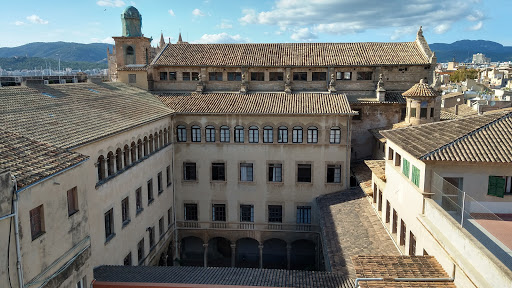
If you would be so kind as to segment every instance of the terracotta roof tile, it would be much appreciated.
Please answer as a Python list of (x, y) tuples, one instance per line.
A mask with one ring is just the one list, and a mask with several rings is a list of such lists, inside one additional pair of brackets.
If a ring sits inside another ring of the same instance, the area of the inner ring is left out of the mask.
[(250, 93), (246, 94), (232, 93), (214, 93), (198, 94), (194, 93), (184, 94), (163, 94), (168, 96), (160, 96), (161, 101), (178, 113), (219, 114), (328, 114), (346, 114), (355, 113), (351, 109), (346, 97), (344, 94), (313, 93), (300, 93), (288, 94), (284, 93)]
[(169, 45), (153, 60), (152, 65), (173, 66), (263, 66), (268, 67), (333, 66), (361, 66), (409, 64), (414, 65), (425, 65), (430, 64), (428, 59), (416, 42), (382, 43), (366, 42), (364, 43), (262, 43), (240, 44), (191, 44)]
[(44, 85), (29, 87), (8, 87), (0, 88), (0, 123), (5, 129), (18, 133), (29, 138), (65, 148), (69, 148), (98, 139), (129, 128), (158, 119), (174, 112), (161, 103), (158, 98), (146, 91), (120, 83), (99, 84), (85, 83), (70, 84)]
[(390, 91), (386, 91), (385, 94), (385, 100), (382, 102), (383, 101), (378, 101), (375, 97), (371, 97), (354, 95), (347, 96), (348, 100), (351, 104), (378, 104), (383, 103), (394, 104), (405, 104), (406, 102), (405, 98), (402, 96), (402, 92)]
[(7, 131), (0, 129), (0, 170), (8, 170), (16, 177), (18, 188), (22, 188), (52, 175), (88, 159), (87, 156), (54, 146), (27, 138), (16, 133)]
[(439, 92), (438, 92), (431, 87), (431, 86), (424, 82), (424, 79), (421, 79), (420, 82), (414, 85), (408, 90), (401, 94), (407, 97), (421, 96), (426, 97), (435, 97), (440, 96)]

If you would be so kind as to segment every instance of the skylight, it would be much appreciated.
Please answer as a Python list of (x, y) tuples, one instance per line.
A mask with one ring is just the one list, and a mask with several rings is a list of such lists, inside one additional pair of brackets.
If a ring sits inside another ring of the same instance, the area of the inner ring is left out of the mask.
[(48, 93), (44, 92), (41, 93), (41, 94), (48, 97), (53, 98), (57, 98), (57, 97)]
[(87, 89), (90, 91), (96, 93), (101, 93), (99, 91), (92, 89)]

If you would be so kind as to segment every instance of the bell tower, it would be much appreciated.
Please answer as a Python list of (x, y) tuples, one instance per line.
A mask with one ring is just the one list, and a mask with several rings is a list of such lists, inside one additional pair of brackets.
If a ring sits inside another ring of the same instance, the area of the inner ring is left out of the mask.
[(440, 121), (440, 110), (441, 106), (440, 95), (438, 91), (426, 83), (424, 79), (421, 79), (419, 83), (418, 83), (402, 94), (406, 101), (406, 108), (407, 112), (405, 122), (414, 125), (429, 123)]

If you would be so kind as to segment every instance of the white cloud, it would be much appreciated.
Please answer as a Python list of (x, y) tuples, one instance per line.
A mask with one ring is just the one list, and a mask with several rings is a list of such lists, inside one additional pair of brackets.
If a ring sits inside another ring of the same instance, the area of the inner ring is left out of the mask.
[(476, 9), (480, 4), (474, 1), (458, 0), (447, 1), (443, 0), (410, 0), (406, 2), (402, 0), (369, 0), (365, 1), (347, 0), (276, 0), (271, 9), (262, 11), (258, 11), (251, 9), (242, 10), (242, 15), (238, 20), (241, 25), (251, 24), (277, 26), (282, 31), (293, 31), (292, 37), (299, 39), (308, 30), (311, 36), (323, 33), (337, 35), (360, 33), (371, 29), (392, 28), (395, 32), (389, 36), (395, 40), (405, 35), (414, 35), (419, 26), (423, 25), (425, 31), (432, 30), (436, 33), (446, 33), (456, 22), (473, 21), (479, 21), (485, 18), (484, 14)]
[(15, 23), (13, 23), (17, 26), (21, 26), (26, 24), (25, 23), (21, 21), (15, 21)]
[(484, 22), (480, 21), (478, 23), (470, 27), (469, 26), (469, 30), (473, 30), (474, 31), (479, 30), (483, 27), (483, 23)]
[(230, 35), (224, 32), (223, 33), (215, 34), (205, 34), (199, 39), (191, 42), (191, 43), (198, 44), (203, 44), (230, 43), (244, 43), (248, 42), (248, 39), (243, 39), (239, 34), (235, 35)]
[(32, 23), (37, 24), (46, 24), (50, 23), (46, 20), (44, 20), (38, 16), (34, 14), (35, 15), (27, 16), (26, 19)]
[(205, 16), (204, 12), (203, 12), (199, 9), (197, 8), (193, 10), (192, 13), (194, 16)]
[(301, 29), (297, 29), (291, 36), (291, 40), (292, 39), (296, 41), (310, 41), (317, 38), (317, 35), (313, 33), (308, 29), (310, 28), (299, 28)]
[(96, 2), (98, 6), (116, 7), (122, 7), (126, 5), (124, 1), (120, 0), (100, 0)]
[(91, 42), (94, 43), (99, 43), (114, 44), (114, 41), (112, 37), (107, 37), (103, 39), (97, 38), (91, 38)]
[(173, 10), (171, 9), (169, 11), (168, 9), (168, 13), (172, 16), (175, 16), (175, 14)]
[(219, 25), (217, 27), (221, 29), (231, 29), (233, 26), (230, 22), (229, 20), (223, 19)]

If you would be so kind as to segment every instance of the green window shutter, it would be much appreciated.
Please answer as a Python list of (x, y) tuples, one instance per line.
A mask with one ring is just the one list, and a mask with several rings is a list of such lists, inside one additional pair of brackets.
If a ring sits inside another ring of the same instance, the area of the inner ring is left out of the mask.
[(499, 197), (503, 198), (504, 196), (505, 190), (505, 186), (506, 182), (504, 178), (500, 177), (496, 177), (496, 196)]
[(412, 169), (412, 177), (411, 179), (414, 184), (418, 187), (419, 187), (420, 177), (420, 170), (416, 167), (413, 164)]
[(403, 169), (402, 171), (404, 175), (408, 178), (409, 178), (410, 164), (408, 160), (404, 159), (403, 162)]
[(489, 176), (488, 189), (488, 194), (486, 195), (496, 196), (496, 178), (498, 177), (493, 176)]

